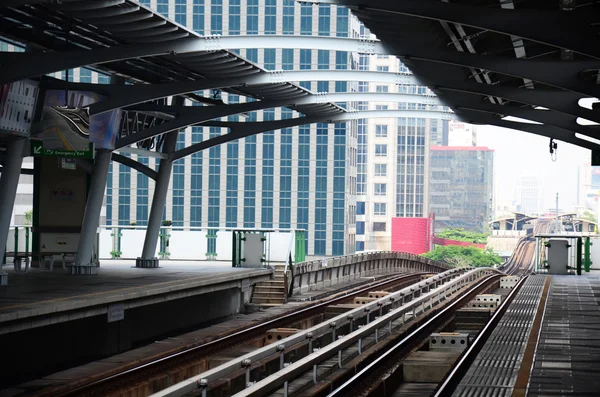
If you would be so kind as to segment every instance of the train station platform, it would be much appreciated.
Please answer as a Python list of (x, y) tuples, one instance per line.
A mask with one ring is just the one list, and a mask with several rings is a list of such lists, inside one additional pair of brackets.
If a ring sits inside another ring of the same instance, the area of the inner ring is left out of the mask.
[(597, 365), (600, 359), (600, 275), (538, 275), (530, 276), (512, 302), (453, 394), (458, 397), (492, 395), (500, 397), (505, 396), (597, 396), (600, 392), (600, 369)]
[[(135, 268), (135, 261), (102, 261), (98, 275), (80, 276), (68, 275), (66, 270), (56, 268), (52, 271), (33, 269), (26, 273), (15, 273), (7, 266), (9, 285), (0, 289), (0, 332), (7, 357), (15, 357), (11, 365), (18, 370), (20, 362), (27, 367), (46, 367), (54, 357), (62, 357), (58, 366), (65, 366), (118, 353), (153, 341), (170, 334), (209, 325), (218, 319), (240, 313), (250, 298), (253, 284), (270, 279), (274, 270), (262, 268), (233, 268), (230, 262), (196, 262), (164, 261), (160, 268), (150, 269)], [(38, 350), (40, 359), (33, 364), (18, 352), (25, 345)]]
[(162, 267), (157, 269), (149, 269), (135, 268), (135, 261), (105, 261), (100, 265), (100, 275), (84, 276), (71, 276), (57, 268), (53, 272), (32, 269), (26, 274), (9, 272), (9, 285), (0, 289), (0, 334), (12, 332), (91, 316), (107, 314), (110, 304), (124, 303), (126, 309), (232, 288), (245, 289), (256, 282), (268, 279), (273, 270), (263, 269), (233, 268), (229, 262), (177, 262), (165, 261)]

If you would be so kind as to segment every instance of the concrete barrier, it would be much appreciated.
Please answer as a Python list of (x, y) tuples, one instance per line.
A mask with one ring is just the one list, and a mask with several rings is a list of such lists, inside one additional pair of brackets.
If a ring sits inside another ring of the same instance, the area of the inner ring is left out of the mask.
[(299, 263), (293, 266), (293, 274), (288, 274), (287, 277), (293, 277), (292, 283), (288, 282), (288, 288), (292, 288), (292, 295), (297, 295), (309, 291), (315, 290), (361, 278), (398, 273), (411, 273), (420, 272), (437, 273), (450, 269), (449, 265), (412, 254), (386, 251), (363, 253), (339, 257), (333, 257)]

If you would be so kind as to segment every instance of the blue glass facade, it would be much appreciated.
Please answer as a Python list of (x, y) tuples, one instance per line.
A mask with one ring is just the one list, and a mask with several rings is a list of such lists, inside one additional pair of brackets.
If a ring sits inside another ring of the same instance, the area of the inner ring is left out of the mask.
[[(149, 212), (149, 177), (143, 173), (137, 172), (137, 188), (136, 197), (137, 201), (136, 210), (136, 224), (140, 226), (146, 226), (148, 222)], [(137, 160), (142, 164), (148, 166), (149, 164), (149, 159), (146, 157), (141, 157)]]
[[(203, 159), (202, 152), (198, 152), (191, 155), (190, 184), (190, 227), (200, 227), (202, 224), (202, 187), (203, 179), (202, 175), (203, 171)], [(203, 141), (203, 128), (201, 127), (195, 126), (191, 128), (191, 143), (193, 144), (198, 143)]]
[[(354, 251), (355, 242), (348, 237), (354, 234), (355, 217), (347, 215), (349, 208), (354, 209), (356, 150), (356, 132), (350, 133), (349, 123), (303, 125), (302, 126), (267, 132), (211, 148), (177, 161), (173, 167), (172, 190), (168, 197), (164, 219), (171, 219), (174, 227), (234, 228), (303, 229), (308, 230), (307, 255), (341, 255)], [(287, 0), (159, 0), (151, 3), (161, 13), (201, 34), (244, 35), (262, 34), (309, 35), (351, 37), (351, 16), (347, 9), (327, 4), (314, 5)], [(342, 51), (301, 50), (288, 48), (234, 50), (267, 70), (351, 69), (352, 54)], [(124, 224), (134, 221), (143, 226), (147, 221), (153, 186), (148, 177), (133, 170), (137, 184), (133, 192), (126, 192), (126, 170), (120, 165), (118, 201), (107, 202), (107, 217)], [(229, 117), (228, 121), (256, 122), (290, 118), (302, 116), (290, 109), (276, 108)], [(177, 143), (179, 149), (228, 132), (220, 128), (193, 126), (181, 133)], [(304, 81), (300, 85), (314, 92), (351, 92), (352, 82)], [(229, 105), (253, 99), (222, 92), (221, 97)], [(159, 164), (158, 160), (138, 157), (143, 164)], [(138, 205), (132, 213), (127, 197), (133, 194), (131, 204)], [(111, 211), (117, 204), (119, 211)], [(199, 95), (212, 95), (207, 91)], [(209, 246), (210, 253), (216, 247)], [(349, 106), (343, 101), (340, 106)]]
[[(172, 221), (174, 227), (184, 227), (184, 207), (185, 185), (185, 159), (180, 159), (173, 162), (172, 183)], [(179, 133), (176, 145), (176, 151), (185, 148), (185, 134)]]

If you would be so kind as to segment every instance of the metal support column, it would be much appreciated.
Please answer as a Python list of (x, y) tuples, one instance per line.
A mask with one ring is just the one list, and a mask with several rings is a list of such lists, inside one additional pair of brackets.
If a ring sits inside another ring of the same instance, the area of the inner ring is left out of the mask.
[(98, 268), (92, 261), (93, 251), (105, 192), (111, 159), (112, 151), (108, 150), (97, 150), (96, 155), (93, 174), (82, 224), (82, 229), (80, 235), (77, 252), (74, 265), (69, 267), (70, 274), (97, 274)]
[(12, 215), (21, 169), (26, 141), (25, 139), (18, 139), (11, 141), (8, 145), (2, 171), (0, 178), (0, 269), (0, 285), (6, 285), (6, 274), (1, 271), (1, 267), (5, 253), (7, 241)]
[[(162, 153), (166, 154), (168, 157), (161, 160), (154, 192), (142, 254), (136, 261), (136, 267), (143, 268), (157, 268), (159, 265), (159, 259), (155, 256), (156, 248), (158, 241), (164, 207), (166, 203), (167, 194), (173, 166), (173, 161), (170, 155), (175, 151), (179, 130), (168, 133), (165, 137), (162, 149)], [(172, 101), (174, 105), (183, 105), (183, 97), (175, 97)]]

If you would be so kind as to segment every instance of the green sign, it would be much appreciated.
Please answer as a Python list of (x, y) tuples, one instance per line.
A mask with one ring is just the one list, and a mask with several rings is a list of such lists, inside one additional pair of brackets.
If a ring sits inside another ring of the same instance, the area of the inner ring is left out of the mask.
[(59, 157), (70, 158), (79, 158), (94, 159), (94, 145), (90, 142), (87, 150), (75, 150), (53, 149), (44, 149), (43, 141), (37, 140), (31, 140), (31, 155), (34, 156)]

